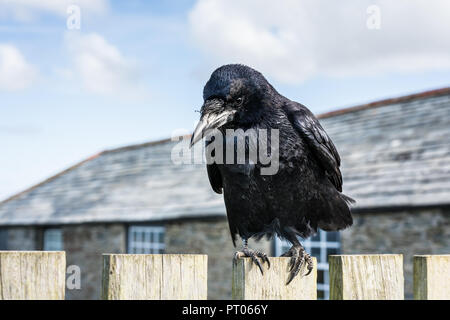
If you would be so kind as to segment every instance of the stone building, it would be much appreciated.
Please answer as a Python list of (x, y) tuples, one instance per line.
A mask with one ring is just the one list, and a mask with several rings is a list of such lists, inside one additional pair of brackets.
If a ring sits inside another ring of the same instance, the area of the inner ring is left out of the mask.
[[(182, 142), (166, 140), (104, 151), (0, 203), (0, 250), (66, 250), (68, 265), (78, 265), (81, 270), (81, 290), (67, 290), (67, 299), (99, 299), (101, 282), (102, 253), (208, 253), (209, 272), (208, 277), (209, 299), (230, 298), (232, 248), (222, 197), (211, 191), (205, 169), (203, 164), (178, 164)], [(356, 199), (353, 227), (340, 233), (321, 232), (304, 243), (308, 251), (319, 259), (319, 297), (328, 298), (327, 254), (340, 253), (404, 253), (406, 297), (412, 297), (412, 255), (450, 253), (450, 87), (437, 90), (386, 100), (320, 115), (321, 122), (335, 143), (342, 157), (345, 193)], [(256, 245), (272, 255), (280, 255), (286, 245), (278, 240), (261, 242)]]

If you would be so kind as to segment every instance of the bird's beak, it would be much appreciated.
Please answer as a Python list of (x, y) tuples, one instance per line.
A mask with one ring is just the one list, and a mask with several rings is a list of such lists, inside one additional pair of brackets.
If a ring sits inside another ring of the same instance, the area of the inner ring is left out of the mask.
[(206, 113), (201, 116), (200, 120), (195, 129), (193, 133), (191, 138), (190, 147), (191, 147), (197, 142), (203, 138), (207, 132), (219, 128), (225, 124), (233, 120), (236, 110), (223, 110), (217, 114), (216, 112)]

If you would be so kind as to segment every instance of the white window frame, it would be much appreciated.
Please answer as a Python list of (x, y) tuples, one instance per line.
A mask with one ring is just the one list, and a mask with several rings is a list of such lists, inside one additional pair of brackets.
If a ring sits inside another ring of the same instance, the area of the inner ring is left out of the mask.
[[(152, 226), (132, 225), (128, 227), (128, 238), (127, 249), (128, 253), (135, 254), (153, 254), (164, 253), (165, 247), (164, 239), (165, 233), (165, 228), (162, 226)], [(163, 238), (161, 243), (160, 238)], [(162, 234), (162, 237), (159, 236)]]
[(43, 250), (46, 251), (61, 251), (64, 249), (63, 238), (62, 229), (58, 228), (49, 228), (44, 230), (43, 243)]
[[(340, 235), (337, 231), (337, 241), (330, 241), (326, 239), (327, 233), (331, 233), (319, 229), (319, 241), (315, 240), (311, 240), (311, 238), (305, 239), (307, 240), (300, 239), (301, 242), (306, 251), (311, 254), (313, 248), (319, 248), (320, 252), (319, 256), (316, 256), (317, 260), (317, 269), (323, 271), (323, 283), (317, 283), (317, 290), (323, 292), (323, 299), (329, 299), (329, 265), (327, 262), (327, 249), (336, 249), (338, 255), (341, 248)], [(291, 246), (290, 242), (276, 238), (274, 247), (275, 255), (278, 256), (287, 251)]]

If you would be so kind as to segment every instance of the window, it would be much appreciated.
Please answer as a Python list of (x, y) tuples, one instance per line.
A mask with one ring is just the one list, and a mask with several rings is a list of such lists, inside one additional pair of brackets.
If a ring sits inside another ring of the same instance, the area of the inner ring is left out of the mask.
[(7, 229), (6, 229), (0, 229), (0, 250), (7, 250), (8, 231)]
[[(304, 240), (300, 239), (300, 240), (306, 251), (317, 259), (318, 267), (317, 281), (318, 297), (320, 299), (329, 299), (329, 274), (328, 255), (340, 254), (340, 240), (338, 232), (326, 232), (321, 230), (311, 238)], [(281, 240), (277, 238), (275, 240), (275, 255), (279, 256), (290, 248), (290, 243)]]
[(44, 230), (44, 243), (43, 247), (44, 251), (62, 251), (63, 249), (63, 242), (62, 229), (51, 228), (49, 229)]
[(139, 253), (146, 254), (159, 253), (163, 253), (165, 247), (164, 240), (164, 236), (165, 228), (161, 226), (130, 226), (128, 233), (128, 253)]

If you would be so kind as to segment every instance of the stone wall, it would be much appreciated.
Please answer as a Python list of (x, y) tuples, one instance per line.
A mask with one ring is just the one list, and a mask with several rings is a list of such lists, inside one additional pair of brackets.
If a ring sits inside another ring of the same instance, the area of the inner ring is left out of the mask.
[(83, 299), (100, 299), (101, 291), (102, 267), (102, 253), (126, 253), (126, 229), (124, 224), (85, 224), (83, 225), (68, 225), (63, 227), (64, 249), (66, 252), (67, 266), (76, 265), (80, 267), (81, 271), (81, 290), (70, 290), (66, 289), (66, 299), (70, 300)]
[(4, 237), (7, 239), (6, 244), (7, 250), (42, 250), (42, 231), (40, 228), (32, 227), (6, 227), (2, 229), (5, 233)]
[[(241, 248), (242, 245), (240, 239), (236, 244), (238, 248), (234, 248), (231, 239), (227, 219), (225, 217), (207, 221), (205, 220), (190, 220), (171, 222), (166, 223), (166, 233), (165, 237), (166, 253), (183, 253), (208, 254), (208, 299), (231, 299), (231, 283), (232, 261), (233, 255), (236, 250)], [(258, 243), (249, 241), (249, 247), (253, 249), (259, 249), (271, 256), (272, 247), (270, 242), (262, 240)]]
[(422, 254), (450, 254), (450, 209), (425, 209), (423, 210), (398, 212), (374, 213), (368, 213), (354, 214), (354, 225), (350, 228), (341, 232), (342, 250), (342, 254), (402, 253), (404, 257), (405, 297), (411, 299), (413, 295), (413, 265), (412, 263), (413, 255)]

